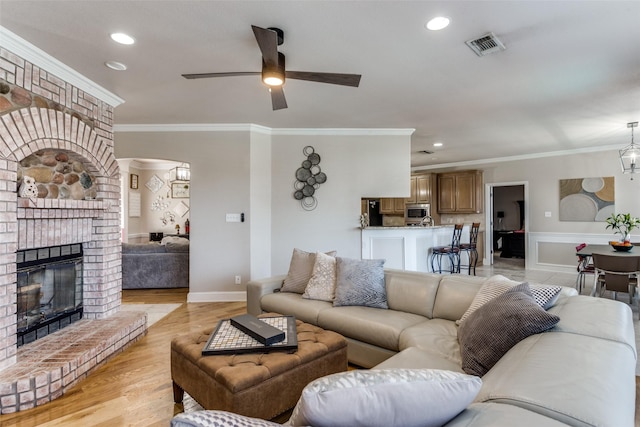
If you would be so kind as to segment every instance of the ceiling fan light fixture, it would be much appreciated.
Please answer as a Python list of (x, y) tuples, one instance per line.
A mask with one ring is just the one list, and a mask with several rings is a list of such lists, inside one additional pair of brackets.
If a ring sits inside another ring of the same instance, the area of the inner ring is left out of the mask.
[(263, 61), (262, 74), (262, 81), (268, 86), (283, 86), (285, 79), (285, 55), (279, 52), (278, 55), (278, 64), (274, 65), (268, 64)]
[[(622, 168), (624, 173), (635, 174), (638, 170), (638, 162), (640, 159), (640, 146), (635, 145), (633, 135), (633, 128), (638, 126), (638, 122), (631, 122), (627, 124), (627, 128), (631, 128), (631, 144), (621, 150), (619, 150), (619, 154)], [(633, 180), (633, 175), (630, 179)]]

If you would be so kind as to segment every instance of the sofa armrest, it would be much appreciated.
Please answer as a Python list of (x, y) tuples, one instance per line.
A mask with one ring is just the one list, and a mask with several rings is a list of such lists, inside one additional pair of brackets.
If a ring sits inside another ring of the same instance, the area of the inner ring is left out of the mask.
[(286, 275), (282, 275), (269, 278), (249, 281), (247, 284), (247, 311), (248, 313), (256, 316), (262, 313), (260, 302), (262, 296), (273, 293), (275, 291), (280, 289)]

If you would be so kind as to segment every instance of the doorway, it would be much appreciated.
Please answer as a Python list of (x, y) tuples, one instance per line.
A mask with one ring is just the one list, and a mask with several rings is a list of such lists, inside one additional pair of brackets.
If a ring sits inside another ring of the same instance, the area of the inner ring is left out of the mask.
[(485, 240), (486, 253), (485, 259), (489, 265), (503, 265), (512, 268), (526, 268), (527, 233), (528, 227), (528, 182), (508, 182), (502, 183), (487, 184), (486, 192), (487, 202), (486, 221), (488, 225)]

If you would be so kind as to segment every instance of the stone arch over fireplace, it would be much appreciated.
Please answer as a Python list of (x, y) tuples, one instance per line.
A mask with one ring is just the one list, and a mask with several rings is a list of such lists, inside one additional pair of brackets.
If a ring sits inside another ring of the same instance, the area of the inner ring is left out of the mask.
[[(7, 325), (0, 347), (0, 368), (12, 363), (16, 352), (16, 250), (82, 242), (84, 250), (83, 297), (84, 317), (92, 319), (105, 318), (119, 310), (121, 297), (120, 190), (120, 170), (114, 155), (111, 129), (101, 129), (98, 121), (96, 127), (86, 123), (79, 115), (48, 108), (28, 107), (0, 114), (0, 232), (2, 239), (0, 246), (0, 268), (9, 274), (9, 283), (0, 282), (0, 310), (0, 325)], [(55, 150), (73, 153), (95, 177), (96, 198), (91, 200), (20, 198), (17, 193), (17, 174), (19, 162), (28, 156), (42, 150)]]

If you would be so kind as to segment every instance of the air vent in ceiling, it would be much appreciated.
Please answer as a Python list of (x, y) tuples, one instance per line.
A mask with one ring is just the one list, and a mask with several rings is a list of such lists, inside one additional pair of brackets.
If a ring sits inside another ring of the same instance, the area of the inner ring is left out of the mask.
[(419, 153), (426, 154), (431, 154), (435, 153), (433, 151), (425, 150), (420, 150)]
[(471, 40), (464, 42), (479, 56), (485, 56), (492, 53), (504, 50), (506, 49), (503, 43), (497, 38), (493, 32), (490, 32), (476, 39)]

